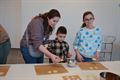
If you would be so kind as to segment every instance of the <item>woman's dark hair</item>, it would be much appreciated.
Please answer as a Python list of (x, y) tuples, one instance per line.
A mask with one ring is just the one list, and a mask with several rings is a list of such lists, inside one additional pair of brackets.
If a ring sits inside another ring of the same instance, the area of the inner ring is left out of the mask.
[(59, 33), (63, 34), (67, 34), (67, 30), (64, 26), (60, 26), (57, 30), (56, 34), (60, 34)]
[(40, 14), (34, 18), (41, 18), (39, 17), (43, 18), (43, 22), (44, 30), (44, 34), (52, 34), (53, 29), (50, 25), (49, 27), (48, 21), (48, 17), (50, 19), (56, 17), (62, 18), (61, 17), (61, 16), (58, 10), (54, 9), (51, 9), (50, 11), (43, 14)]
[[(90, 14), (94, 17), (93, 13), (90, 11), (86, 11), (83, 15), (83, 21), (84, 21), (85, 16)], [(86, 26), (87, 25), (83, 22), (82, 26), (81, 25), (82, 28)]]

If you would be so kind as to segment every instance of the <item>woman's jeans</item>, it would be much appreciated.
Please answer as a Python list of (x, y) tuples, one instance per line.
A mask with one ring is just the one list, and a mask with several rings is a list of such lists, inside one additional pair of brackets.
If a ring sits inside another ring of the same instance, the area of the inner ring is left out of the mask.
[(44, 55), (42, 55), (39, 57), (33, 57), (31, 56), (27, 47), (20, 47), (21, 52), (24, 59), (25, 63), (30, 64), (39, 63), (43, 63), (44, 59)]
[(10, 51), (11, 47), (10, 39), (9, 39), (5, 42), (0, 44), (0, 64), (6, 64), (7, 60), (7, 57)]

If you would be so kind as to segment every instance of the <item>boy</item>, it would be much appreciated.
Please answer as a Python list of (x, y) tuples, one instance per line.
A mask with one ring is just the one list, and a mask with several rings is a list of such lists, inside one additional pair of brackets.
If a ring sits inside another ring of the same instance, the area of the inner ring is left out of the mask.
[[(47, 49), (52, 53), (60, 57), (61, 59), (60, 64), (62, 62), (66, 62), (68, 57), (69, 58), (72, 56), (69, 52), (69, 46), (67, 42), (65, 40), (64, 42), (67, 32), (66, 28), (64, 26), (60, 26), (57, 31), (56, 33), (56, 37), (55, 40), (49, 40), (48, 46)], [(49, 62), (52, 63), (52, 61), (53, 60), (49, 59)]]

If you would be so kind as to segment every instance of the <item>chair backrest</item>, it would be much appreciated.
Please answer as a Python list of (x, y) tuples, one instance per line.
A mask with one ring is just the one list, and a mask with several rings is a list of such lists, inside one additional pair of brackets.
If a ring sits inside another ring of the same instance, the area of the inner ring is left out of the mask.
[(104, 36), (102, 37), (103, 41), (103, 43), (113, 43), (116, 39), (116, 37), (115, 36), (107, 35), (109, 36)]

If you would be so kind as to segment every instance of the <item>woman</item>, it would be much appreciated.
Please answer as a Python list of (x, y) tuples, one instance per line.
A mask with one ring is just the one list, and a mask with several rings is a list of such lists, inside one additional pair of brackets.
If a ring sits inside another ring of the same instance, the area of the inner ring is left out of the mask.
[[(61, 17), (59, 12), (55, 9), (52, 9), (48, 12), (43, 14), (39, 14), (39, 16), (35, 16), (28, 25), (23, 37), (20, 44), (20, 49), (22, 53), (23, 57), (25, 61), (25, 63), (43, 63), (44, 55), (43, 55), (44, 53), (47, 57), (51, 58), (54, 63), (56, 63), (60, 62), (60, 58), (57, 56), (48, 51), (44, 46), (45, 41), (47, 41), (47, 40), (52, 33), (53, 30), (55, 26), (58, 22), (60, 18)], [(32, 48), (30, 47), (35, 48), (33, 49), (37, 52), (38, 50), (39, 54), (35, 55), (35, 53), (31, 53), (30, 49)]]
[(8, 54), (9, 54), (11, 47), (10, 39), (7, 33), (3, 27), (2, 26), (1, 24), (0, 27), (0, 64), (6, 64)]
[(99, 54), (101, 50), (101, 41), (102, 43), (101, 38), (101, 31), (100, 27), (96, 26), (95, 27), (93, 23), (95, 19), (93, 13), (90, 11), (88, 11), (84, 13), (83, 16), (83, 23), (82, 27), (78, 32), (75, 39), (74, 44), (73, 43), (74, 49), (75, 50), (77, 57), (76, 55), (77, 61), (90, 62), (94, 60), (99, 60)]

